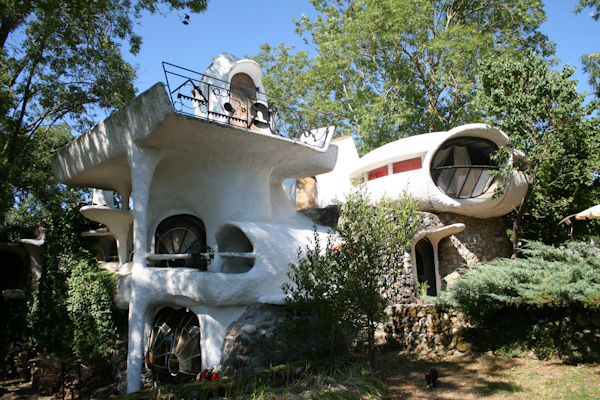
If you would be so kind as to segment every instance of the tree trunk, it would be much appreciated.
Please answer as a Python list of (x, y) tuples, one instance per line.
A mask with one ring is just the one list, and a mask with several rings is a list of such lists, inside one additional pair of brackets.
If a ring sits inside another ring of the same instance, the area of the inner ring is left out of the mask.
[(511, 257), (512, 259), (516, 259), (519, 253), (519, 233), (522, 219), (524, 214), (530, 197), (533, 191), (533, 187), (535, 180), (536, 172), (537, 174), (538, 165), (536, 165), (532, 173), (529, 183), (527, 191), (520, 205), (516, 216), (513, 225), (513, 253)]

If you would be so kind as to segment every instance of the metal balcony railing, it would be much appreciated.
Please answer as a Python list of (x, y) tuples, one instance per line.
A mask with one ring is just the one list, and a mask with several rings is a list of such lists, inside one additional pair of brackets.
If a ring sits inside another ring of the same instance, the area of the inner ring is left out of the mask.
[(434, 181), (439, 188), (450, 197), (454, 198), (463, 199), (477, 198), (487, 193), (495, 180), (491, 172), (499, 169), (501, 167), (490, 165), (472, 165), (456, 166), (443, 166), (431, 168), (431, 174)]
[(172, 105), (178, 113), (221, 124), (281, 136), (320, 148), (323, 148), (333, 134), (333, 128), (329, 126), (329, 119), (326, 114), (318, 113), (308, 109), (304, 109), (299, 105), (291, 105), (282, 100), (268, 96), (254, 88), (237, 85), (184, 68), (163, 61), (163, 68)]

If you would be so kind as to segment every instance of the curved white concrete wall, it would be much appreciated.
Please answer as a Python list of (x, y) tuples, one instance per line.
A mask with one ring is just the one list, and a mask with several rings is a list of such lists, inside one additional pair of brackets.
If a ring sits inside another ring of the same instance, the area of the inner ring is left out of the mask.
[[(418, 135), (396, 141), (385, 145), (363, 156), (353, 170), (348, 173), (350, 179), (361, 180), (363, 175), (378, 168), (400, 161), (416, 158), (421, 158), (421, 168), (396, 174), (392, 174), (368, 181), (366, 185), (374, 200), (385, 194), (393, 198), (399, 196), (405, 188), (420, 201), (420, 207), (421, 211), (442, 212), (449, 212), (482, 218), (498, 217), (507, 214), (519, 205), (527, 190), (527, 181), (525, 175), (516, 172), (510, 174), (504, 194), (496, 199), (491, 199), (493, 192), (493, 187), (483, 195), (476, 198), (462, 199), (450, 197), (439, 188), (432, 179), (430, 169), (433, 158), (440, 147), (449, 140), (461, 137), (469, 137), (480, 138), (492, 141), (499, 147), (508, 145), (509, 137), (501, 131), (486, 124), (470, 124), (455, 128), (446, 132), (437, 132)], [(513, 162), (512, 156), (509, 163)]]
[(325, 207), (329, 205), (339, 203), (344, 201), (343, 193), (347, 193), (351, 190), (352, 184), (351, 179), (348, 178), (348, 172), (353, 170), (359, 162), (359, 156), (354, 141), (349, 135), (345, 137), (338, 138), (331, 141), (331, 145), (338, 147), (338, 159), (333, 170), (330, 172), (316, 176), (318, 195), (319, 207)]

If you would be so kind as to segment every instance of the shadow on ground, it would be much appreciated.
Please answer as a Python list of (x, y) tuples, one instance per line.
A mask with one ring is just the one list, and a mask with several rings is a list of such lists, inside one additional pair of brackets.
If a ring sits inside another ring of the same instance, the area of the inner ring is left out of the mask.
[[(506, 372), (520, 363), (518, 359), (499, 358), (492, 356), (480, 356), (476, 357), (467, 355), (438, 358), (427, 358), (416, 355), (399, 352), (381, 353), (377, 366), (382, 377), (389, 387), (389, 393), (382, 399), (456, 399), (483, 398), (498, 395), (521, 392), (523, 388), (509, 379)], [(433, 368), (437, 369), (439, 376), (439, 381), (436, 389), (427, 389), (425, 375)]]

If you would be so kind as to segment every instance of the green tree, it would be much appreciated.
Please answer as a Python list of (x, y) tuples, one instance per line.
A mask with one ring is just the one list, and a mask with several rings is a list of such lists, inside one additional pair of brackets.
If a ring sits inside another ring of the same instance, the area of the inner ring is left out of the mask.
[(297, 32), (317, 53), (312, 58), (305, 52), (295, 52), (293, 47), (264, 45), (256, 59), (265, 69), (265, 83), (270, 93), (309, 108), (326, 111), (340, 134), (354, 134), (360, 138), (362, 150), (366, 151), (404, 136), (446, 129), (476, 119), (469, 106), (474, 94), (477, 59), (492, 59), (508, 55), (519, 59), (524, 49), (532, 48), (549, 55), (553, 50), (546, 37), (536, 30), (546, 17), (540, 0), (491, 0), (487, 1), (463, 0), (311, 0), (319, 15), (313, 22), (305, 15), (297, 23)]
[(31, 329), (31, 335), (36, 345), (62, 357), (72, 354), (73, 325), (67, 308), (69, 303), (69, 288), (68, 281), (74, 266), (79, 262), (93, 262), (91, 254), (88, 250), (91, 246), (90, 238), (82, 237), (81, 233), (96, 227), (98, 225), (86, 219), (79, 213), (79, 206), (53, 210), (45, 223), (46, 234), (45, 247), (45, 255), (40, 278), (36, 285), (32, 288), (33, 293), (29, 311), (28, 321)]
[[(529, 183), (529, 189), (513, 217), (513, 245), (516, 252), (520, 235), (548, 243), (564, 241), (565, 228), (557, 228), (557, 223), (566, 216), (595, 204), (597, 198), (583, 195), (597, 185), (599, 120), (586, 115), (584, 96), (577, 91), (576, 82), (570, 79), (574, 69), (566, 67), (559, 71), (552, 69), (546, 61), (535, 54), (531, 54), (519, 61), (507, 59), (489, 60), (481, 62), (476, 106), (482, 110), (490, 123), (505, 131), (510, 137), (511, 145), (526, 156), (516, 166), (503, 169), (501, 176), (516, 168), (526, 173)], [(507, 161), (510, 149), (501, 149), (496, 156), (499, 162)]]
[(340, 225), (335, 228), (335, 239), (327, 241), (324, 248), (315, 232), (315, 247), (309, 246), (297, 265), (292, 265), (291, 283), (284, 285), (284, 290), (292, 304), (305, 308), (309, 307), (328, 323), (332, 330), (331, 337), (335, 340), (335, 330), (344, 327), (366, 332), (370, 359), (374, 356), (375, 334), (376, 326), (384, 315), (383, 311), (388, 301), (392, 301), (403, 288), (399, 279), (402, 272), (405, 252), (410, 246), (410, 240), (419, 225), (419, 220), (414, 214), (418, 202), (406, 195), (397, 202), (385, 197), (373, 206), (364, 186), (348, 195), (340, 210)]
[(73, 139), (69, 129), (66, 125), (60, 124), (43, 131), (39, 129), (32, 133), (31, 139), (27, 141), (20, 162), (29, 167), (19, 172), (12, 181), (12, 194), (15, 205), (4, 214), (4, 225), (0, 225), (0, 239), (7, 241), (18, 241), (21, 237), (30, 238), (35, 237), (34, 229), (45, 220), (49, 220), (53, 211), (62, 212), (64, 206), (78, 203), (85, 194), (83, 190), (69, 187), (58, 183), (52, 173), (50, 165), (50, 160), (54, 150), (66, 144)]
[[(594, 89), (596, 98), (600, 99), (600, 52), (587, 54), (582, 56), (581, 60), (583, 65), (584, 71), (589, 74), (589, 83)], [(584, 8), (588, 7), (592, 9), (590, 16), (597, 22), (600, 18), (600, 0), (580, 0), (577, 4), (575, 10), (576, 14), (582, 12)]]
[(206, 7), (206, 0), (114, 0), (80, 1), (50, 0), (30, 1), (0, 0), (0, 177), (0, 224), (4, 225), (7, 211), (15, 205), (15, 197), (22, 186), (32, 186), (34, 182), (22, 183), (29, 178), (29, 171), (39, 166), (37, 160), (30, 156), (30, 149), (47, 146), (45, 141), (53, 136), (51, 130), (57, 124), (68, 123), (70, 127), (81, 130), (89, 128), (99, 111), (109, 111), (132, 99), (135, 93), (133, 82), (135, 75), (135, 69), (124, 60), (121, 51), (121, 41), (129, 42), (132, 53), (138, 53), (142, 40), (134, 31), (134, 25), (144, 11), (152, 13), (188, 9), (192, 12), (202, 12)]
[(98, 224), (83, 218), (78, 206), (57, 210), (53, 210), (45, 221), (46, 233), (45, 255), (40, 280), (32, 287), (32, 291), (27, 318), (32, 340), (38, 347), (62, 357), (67, 357), (73, 354), (86, 361), (92, 361), (108, 357), (112, 341), (117, 340), (117, 329), (122, 328), (126, 315), (117, 309), (113, 300), (116, 276), (100, 268), (90, 249), (93, 245), (93, 239), (82, 237), (81, 232), (96, 228)]
[(575, 8), (575, 12), (577, 13), (582, 12), (584, 8), (589, 7), (592, 9), (591, 16), (594, 20), (598, 21), (600, 18), (600, 0), (579, 0)]
[(72, 348), (74, 354), (81, 359), (88, 360), (107, 359), (110, 354), (111, 346), (118, 337), (117, 329), (119, 320), (126, 319), (125, 313), (117, 309), (113, 299), (115, 293), (116, 279), (115, 275), (98, 267), (96, 261), (81, 260), (73, 260), (70, 275), (67, 279), (68, 293), (67, 309), (71, 323), (73, 327)]

